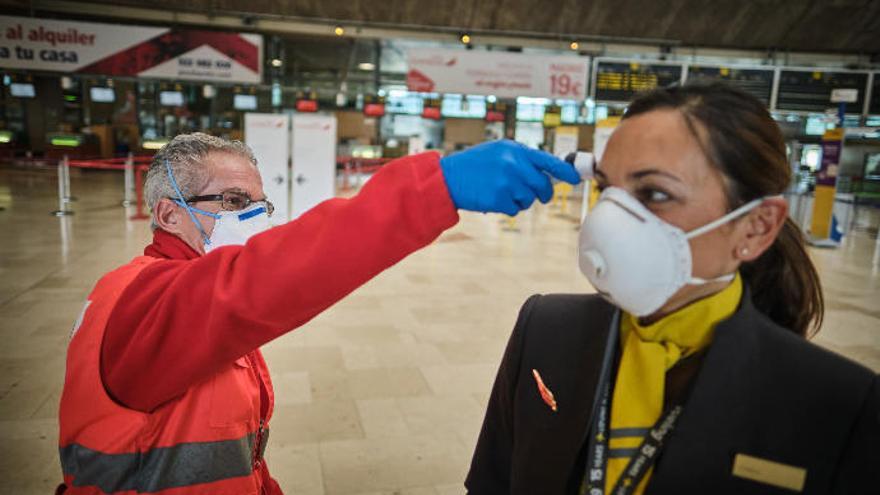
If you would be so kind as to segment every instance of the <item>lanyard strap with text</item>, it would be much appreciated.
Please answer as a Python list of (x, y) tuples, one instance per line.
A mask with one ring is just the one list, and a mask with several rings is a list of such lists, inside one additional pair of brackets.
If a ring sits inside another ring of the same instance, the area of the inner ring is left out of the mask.
[[(605, 495), (606, 473), (610, 427), (611, 377), (607, 374), (601, 385), (604, 391), (592, 425), (589, 439), (587, 463), (583, 481), (578, 495)], [(663, 441), (674, 428), (683, 408), (680, 403), (665, 411), (643, 439), (641, 443), (612, 489), (611, 495), (629, 495), (633, 493), (655, 462), (663, 447)]]

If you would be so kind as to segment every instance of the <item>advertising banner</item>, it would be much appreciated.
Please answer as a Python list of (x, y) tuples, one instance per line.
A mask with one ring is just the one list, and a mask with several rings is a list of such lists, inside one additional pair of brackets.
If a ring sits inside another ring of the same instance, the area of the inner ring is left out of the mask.
[(579, 100), (586, 98), (589, 63), (589, 57), (577, 56), (553, 56), (531, 55), (503, 52), (441, 49), (410, 49), (407, 54), (408, 65), (407, 86), (410, 91), (491, 95), (506, 98), (523, 96)]
[(262, 78), (262, 39), (261, 35), (211, 31), (190, 30), (4, 16), (0, 16), (0, 68), (103, 75), (244, 83), (260, 83)]

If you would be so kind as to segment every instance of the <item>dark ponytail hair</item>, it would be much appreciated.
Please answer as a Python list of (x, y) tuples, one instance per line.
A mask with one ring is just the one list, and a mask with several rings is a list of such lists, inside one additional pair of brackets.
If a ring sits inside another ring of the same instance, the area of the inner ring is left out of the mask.
[[(680, 111), (712, 164), (720, 169), (725, 178), (730, 209), (760, 197), (782, 194), (790, 184), (792, 172), (787, 160), (784, 140), (781, 131), (765, 107), (758, 99), (734, 87), (719, 82), (653, 90), (637, 97), (627, 108), (624, 119), (655, 110), (672, 109)], [(740, 274), (751, 291), (754, 305), (779, 325), (805, 337), (810, 336), (818, 330), (824, 316), (824, 304), (820, 281), (815, 268), (806, 251), (804, 236), (796, 224), (788, 217), (773, 245), (756, 260), (742, 265)]]

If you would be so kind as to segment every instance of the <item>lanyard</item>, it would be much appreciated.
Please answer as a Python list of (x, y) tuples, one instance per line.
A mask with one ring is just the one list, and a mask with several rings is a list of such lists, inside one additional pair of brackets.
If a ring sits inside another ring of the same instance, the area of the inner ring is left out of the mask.
[[(616, 346), (619, 317), (614, 317), (612, 321), (612, 326), (597, 392), (601, 391), (601, 398), (594, 410), (588, 445), (588, 453), (585, 473), (578, 495), (605, 495), (608, 446), (610, 431), (611, 386), (612, 380), (610, 353), (616, 352)], [(613, 487), (610, 495), (632, 495), (656, 461), (664, 445), (663, 441), (674, 428), (677, 420), (683, 409), (682, 404), (677, 404), (664, 412), (647, 434)]]

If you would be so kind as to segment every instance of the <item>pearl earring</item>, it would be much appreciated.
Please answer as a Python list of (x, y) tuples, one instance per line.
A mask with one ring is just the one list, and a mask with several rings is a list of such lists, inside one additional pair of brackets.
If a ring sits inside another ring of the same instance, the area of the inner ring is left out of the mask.
[(749, 253), (749, 249), (744, 247), (744, 248), (740, 249), (742, 250), (740, 251), (742, 256), (747, 256)]

